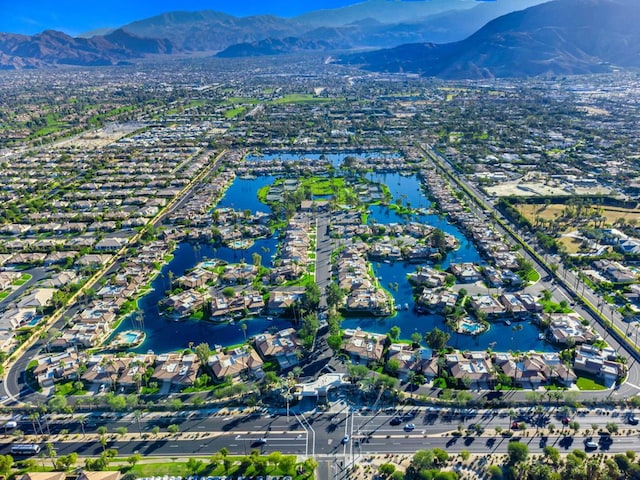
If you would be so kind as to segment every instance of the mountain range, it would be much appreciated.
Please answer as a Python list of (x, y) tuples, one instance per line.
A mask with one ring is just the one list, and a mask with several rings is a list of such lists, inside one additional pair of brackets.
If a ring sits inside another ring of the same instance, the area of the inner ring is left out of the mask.
[(114, 30), (102, 29), (81, 35), (77, 38), (49, 30), (33, 36), (0, 34), (0, 69), (33, 68), (54, 65), (104, 65), (124, 63), (148, 54), (220, 52), (228, 48), (221, 56), (241, 56), (274, 55), (299, 51), (374, 48), (386, 48), (413, 42), (439, 42), (459, 40), (471, 34), (489, 20), (509, 11), (539, 3), (544, 0), (501, 0), (489, 2), (479, 2), (475, 0), (432, 0), (426, 1), (366, 0), (347, 7), (312, 12), (295, 18), (281, 18), (267, 15), (238, 17), (215, 11), (183, 12), (170, 12), (131, 23)]
[(291, 19), (265, 15), (241, 18), (213, 11), (167, 13), (128, 24), (115, 30), (73, 38), (63, 33), (48, 30), (33, 36), (0, 33), (0, 68), (35, 68), (54, 65), (110, 65), (126, 63), (147, 55), (192, 54), (210, 52), (222, 57), (273, 55), (312, 51), (331, 52), (352, 50), (361, 52), (341, 55), (338, 61), (374, 71), (393, 72), (410, 72), (445, 78), (483, 78), (556, 74), (593, 73), (607, 70), (611, 65), (640, 67), (640, 3), (636, 0), (556, 0), (541, 4), (539, 0), (503, 0), (491, 1), (457, 0), (404, 1), (394, 0), (367, 0), (361, 3), (340, 9), (316, 11)]
[(445, 44), (410, 44), (384, 50), (344, 56), (341, 62), (358, 65), (367, 70), (387, 72), (411, 72), (429, 76), (452, 79), (469, 78), (520, 77), (543, 75), (599, 73), (610, 70), (611, 66), (640, 67), (640, 3), (636, 0), (556, 0), (494, 19), (474, 34), (462, 41)]

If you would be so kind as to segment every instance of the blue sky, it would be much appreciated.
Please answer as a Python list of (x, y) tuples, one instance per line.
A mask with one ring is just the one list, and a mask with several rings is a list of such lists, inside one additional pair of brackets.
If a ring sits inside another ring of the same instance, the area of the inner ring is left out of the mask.
[(180, 10), (218, 10), (238, 16), (268, 13), (287, 17), (318, 9), (333, 8), (357, 3), (361, 0), (0, 0), (0, 32), (34, 34), (46, 29), (55, 29), (73, 35), (98, 28), (118, 26), (167, 11)]

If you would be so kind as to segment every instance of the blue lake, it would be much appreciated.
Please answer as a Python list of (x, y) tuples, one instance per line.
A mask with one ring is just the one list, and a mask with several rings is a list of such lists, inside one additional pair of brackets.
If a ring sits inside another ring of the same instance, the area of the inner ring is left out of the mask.
[(254, 154), (250, 154), (245, 157), (245, 161), (250, 162), (275, 160), (286, 161), (299, 161), (304, 159), (311, 160), (324, 160), (329, 162), (335, 167), (340, 166), (346, 156), (354, 156), (362, 159), (383, 157), (388, 158), (398, 158), (400, 154), (394, 153), (379, 153), (361, 152), (353, 151), (355, 152), (337, 153), (323, 153), (319, 152), (313, 153), (300, 153), (296, 152), (274, 153), (267, 153), (258, 155)]
[[(193, 320), (175, 322), (159, 315), (158, 302), (164, 298), (170, 270), (175, 279), (203, 260), (216, 258), (230, 262), (251, 261), (253, 252), (261, 255), (263, 265), (270, 267), (277, 248), (277, 239), (259, 239), (249, 249), (237, 250), (205, 244), (191, 245), (183, 242), (175, 249), (173, 260), (163, 267), (161, 274), (152, 282), (153, 290), (138, 302), (143, 314), (141, 323), (132, 316), (123, 321), (117, 332), (134, 328), (145, 330), (147, 337), (143, 344), (132, 350), (140, 352), (151, 350), (157, 353), (187, 348), (190, 342), (226, 345), (236, 344), (244, 341), (244, 335), (239, 325), (219, 324)], [(416, 331), (422, 334), (436, 327), (449, 331), (441, 315), (418, 315), (413, 310), (413, 292), (406, 276), (416, 270), (416, 264), (392, 263), (373, 263), (374, 271), (382, 286), (391, 292), (399, 309), (396, 315), (390, 318), (346, 318), (343, 324), (344, 328), (361, 328), (372, 332), (385, 333), (393, 326), (401, 327), (401, 337), (407, 339)], [(519, 350), (554, 350), (549, 344), (538, 340), (538, 329), (527, 322), (521, 322), (522, 330), (517, 330), (517, 323), (508, 326), (500, 322), (492, 324), (488, 332), (474, 337), (450, 332), (452, 337), (449, 344), (460, 349), (483, 350), (490, 346), (496, 351)], [(384, 206), (371, 206), (369, 219), (381, 223), (400, 223), (416, 221), (432, 225), (456, 237), (460, 242), (460, 249), (448, 254), (441, 264), (444, 269), (452, 262), (466, 261), (484, 263), (472, 242), (465, 237), (456, 226), (449, 223), (446, 218), (436, 215), (416, 215), (409, 219)], [(277, 177), (265, 176), (254, 179), (236, 178), (217, 206), (243, 210), (269, 212), (269, 207), (257, 200), (257, 193), (260, 188), (273, 182)], [(422, 191), (418, 177), (387, 173), (369, 173), (371, 181), (387, 184), (394, 200), (400, 197), (402, 204), (427, 210), (432, 205)], [(264, 318), (247, 319), (247, 336), (257, 335), (269, 328), (285, 328), (291, 325), (288, 321), (276, 319), (269, 321)], [(348, 154), (326, 154), (327, 159), (338, 164)], [(291, 159), (308, 158), (319, 158), (320, 154), (291, 155)], [(287, 159), (287, 155), (263, 155), (252, 159), (281, 158)]]

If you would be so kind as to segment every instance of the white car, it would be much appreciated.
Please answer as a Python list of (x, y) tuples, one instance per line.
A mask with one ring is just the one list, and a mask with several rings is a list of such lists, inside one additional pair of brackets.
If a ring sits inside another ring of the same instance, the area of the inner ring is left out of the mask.
[(342, 443), (344, 444), (348, 443), (349, 439), (350, 439), (349, 435), (344, 435), (344, 437), (342, 439)]

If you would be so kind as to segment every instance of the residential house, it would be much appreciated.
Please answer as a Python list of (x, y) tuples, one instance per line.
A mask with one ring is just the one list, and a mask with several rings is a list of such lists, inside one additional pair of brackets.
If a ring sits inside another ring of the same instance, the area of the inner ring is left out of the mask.
[(239, 378), (243, 374), (249, 374), (261, 379), (264, 375), (262, 368), (264, 363), (256, 351), (247, 345), (224, 352), (220, 352), (210, 356), (208, 362), (210, 368), (214, 375), (218, 380), (222, 380), (228, 376), (235, 379)]
[(582, 324), (582, 318), (576, 313), (565, 314), (559, 313), (545, 315), (545, 320), (549, 322), (548, 336), (553, 342), (566, 345), (577, 345), (585, 343), (593, 343), (598, 337), (596, 333), (588, 326)]
[(487, 387), (495, 379), (495, 375), (492, 363), (490, 358), (486, 352), (471, 352), (459, 353), (445, 354), (446, 365), (450, 372), (451, 376), (463, 382), (470, 382), (470, 385), (475, 384), (479, 387)]
[(580, 345), (576, 350), (574, 362), (574, 370), (584, 372), (600, 378), (607, 387), (613, 387), (617, 380), (625, 375), (625, 366), (615, 361), (617, 357), (616, 351), (610, 348), (601, 350), (593, 345)]
[(343, 331), (343, 339), (344, 341), (343, 350), (349, 354), (355, 363), (366, 363), (381, 361), (384, 348), (384, 343), (386, 339), (386, 335), (366, 332), (359, 329), (348, 329)]
[(299, 349), (300, 343), (293, 328), (288, 328), (273, 334), (261, 334), (255, 337), (255, 348), (264, 360), (275, 359), (278, 363), (282, 371), (298, 364), (299, 362), (297, 355), (300, 351)]
[(424, 376), (427, 382), (432, 381), (438, 374), (437, 357), (433, 357), (431, 350), (427, 348), (411, 350), (407, 344), (393, 344), (389, 346), (388, 361), (395, 360), (399, 363), (398, 375), (401, 380), (406, 381), (411, 371)]
[(271, 314), (278, 315), (283, 313), (304, 297), (305, 287), (282, 287), (274, 289), (270, 293), (269, 300), (267, 305), (267, 309)]
[(196, 379), (198, 370), (200, 365), (198, 358), (195, 354), (168, 353), (157, 356), (155, 369), (151, 377), (155, 381), (181, 387), (185, 387), (192, 386)]
[(470, 297), (470, 306), (478, 313), (483, 313), (489, 316), (496, 316), (501, 315), (505, 313), (505, 307), (492, 296), (490, 295), (485, 295), (479, 294), (474, 296)]

